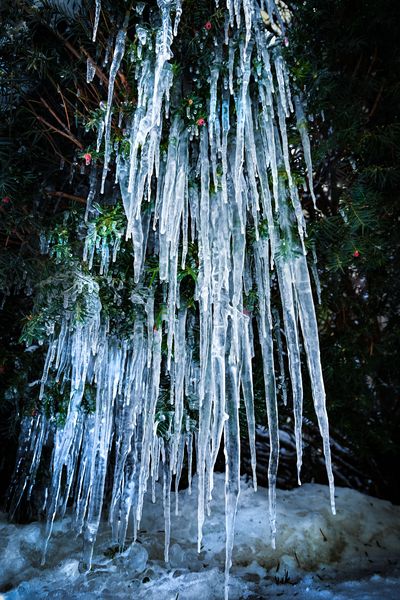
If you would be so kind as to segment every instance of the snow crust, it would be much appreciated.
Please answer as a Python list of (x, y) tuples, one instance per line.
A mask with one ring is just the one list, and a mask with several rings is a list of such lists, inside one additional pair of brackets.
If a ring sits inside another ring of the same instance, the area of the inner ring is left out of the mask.
[[(400, 596), (400, 507), (346, 488), (336, 488), (337, 515), (333, 516), (329, 507), (329, 491), (324, 485), (308, 484), (290, 491), (277, 490), (277, 522), (278, 528), (276, 550), (271, 548), (268, 518), (268, 494), (264, 487), (255, 492), (242, 478), (229, 590), (230, 600), (265, 598), (332, 599), (356, 599), (395, 598)], [(156, 503), (145, 503), (141, 529), (136, 543), (127, 546), (122, 554), (111, 546), (108, 525), (102, 522), (95, 546), (91, 571), (85, 572), (81, 561), (82, 540), (71, 535), (71, 518), (67, 517), (54, 523), (54, 533), (49, 542), (46, 565), (41, 566), (43, 536), (41, 524), (11, 525), (2, 517), (0, 525), (0, 592), (6, 600), (35, 598), (56, 600), (104, 598), (174, 600), (223, 599), (225, 550), (224, 481), (223, 474), (215, 474), (215, 484), (210, 517), (205, 521), (202, 550), (197, 554), (197, 510), (196, 485), (191, 495), (186, 491), (180, 492), (179, 515), (171, 515), (171, 543), (168, 563), (164, 563), (164, 522), (161, 485), (156, 490)]]

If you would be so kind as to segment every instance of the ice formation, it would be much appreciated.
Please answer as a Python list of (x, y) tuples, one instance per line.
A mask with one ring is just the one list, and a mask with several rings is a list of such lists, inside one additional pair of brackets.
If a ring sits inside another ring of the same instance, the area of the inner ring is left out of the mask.
[[(113, 176), (119, 184), (127, 220), (126, 239), (132, 239), (136, 290), (131, 298), (136, 316), (132, 332), (121, 340), (109, 328), (94, 281), (89, 276), (77, 275), (77, 286), (86, 289), (89, 306), (86, 322), (73, 325), (68, 313), (75, 291), (70, 289), (65, 300), (65, 316), (51, 334), (42, 383), (42, 394), (50, 368), (72, 388), (66, 423), (57, 425), (40, 414), (24, 419), (13, 504), (15, 509), (23, 493), (32, 491), (44, 444), (53, 439), (51, 480), (46, 491), (47, 536), (49, 540), (56, 515), (64, 515), (69, 502), (74, 501), (75, 531), (83, 534), (85, 562), (89, 567), (106, 494), (106, 476), (113, 482), (108, 511), (114, 542), (123, 547), (130, 529), (135, 540), (150, 479), (153, 487), (161, 470), (164, 488), (165, 560), (169, 558), (171, 487), (177, 489), (185, 460), (191, 473), (194, 455), (198, 490), (198, 548), (201, 549), (203, 525), (212, 498), (214, 465), (222, 442), (226, 459), (225, 505), (226, 521), (226, 578), (230, 568), (240, 484), (240, 445), (239, 406), (242, 401), (246, 410), (253, 469), (255, 474), (255, 426), (252, 364), (256, 338), (261, 349), (271, 451), (268, 465), (270, 533), (273, 546), (276, 533), (276, 478), (279, 457), (278, 387), (286, 403), (285, 368), (281, 330), (284, 334), (294, 410), (299, 482), (302, 459), (301, 431), (303, 391), (301, 368), (301, 348), (306, 356), (317, 418), (322, 436), (333, 511), (334, 501), (328, 427), (315, 310), (304, 241), (306, 232), (289, 141), (289, 123), (297, 124), (303, 150), (309, 189), (314, 200), (310, 146), (300, 97), (292, 97), (290, 77), (281, 50), (285, 40), (285, 21), (275, 1), (227, 0), (225, 27), (207, 32), (216, 39), (207, 79), (209, 91), (205, 117), (188, 123), (181, 111), (171, 110), (172, 99), (185, 103), (179, 71), (174, 71), (171, 63), (173, 42), (178, 36), (183, 7), (180, 1), (158, 0), (159, 22), (155, 32), (145, 28), (136, 6), (137, 36), (136, 76), (137, 103), (123, 124), (125, 147), (112, 144), (113, 88), (125, 52), (129, 14), (116, 37), (109, 75), (108, 97), (98, 135), (98, 147), (104, 149), (102, 193)], [(197, 247), (194, 308), (181, 295), (181, 273), (186, 267), (192, 245)], [(145, 285), (146, 257), (157, 256), (159, 282), (167, 309), (156, 322), (155, 284)], [(170, 416), (164, 436), (158, 435), (160, 412), (158, 408), (161, 376), (169, 378), (170, 392), (166, 411)], [(88, 385), (96, 388), (96, 408), (92, 414), (82, 410), (82, 398)], [(118, 249), (101, 247), (105, 272), (110, 259), (118, 260)], [(278, 309), (271, 304), (271, 289), (279, 290), (282, 331)], [(246, 301), (252, 292), (258, 299), (254, 319)], [(100, 0), (96, 0), (94, 39), (100, 16)], [(197, 425), (193, 426), (192, 411), (199, 413)], [(115, 174), (109, 174), (115, 155)], [(88, 81), (94, 74), (88, 64)]]

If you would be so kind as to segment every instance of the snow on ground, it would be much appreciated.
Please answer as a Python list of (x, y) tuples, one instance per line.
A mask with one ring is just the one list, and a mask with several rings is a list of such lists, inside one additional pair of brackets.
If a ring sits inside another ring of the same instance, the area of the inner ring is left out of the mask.
[[(278, 491), (278, 534), (276, 551), (270, 549), (267, 507), (267, 491), (263, 487), (256, 493), (243, 481), (237, 524), (229, 600), (291, 598), (299, 600), (400, 599), (400, 507), (346, 488), (336, 489), (337, 515), (333, 516), (330, 511), (328, 489), (323, 485), (307, 484), (291, 491)], [(111, 545), (109, 531), (104, 523), (96, 547), (91, 571), (84, 574), (80, 561), (82, 541), (72, 535), (69, 518), (56, 523), (45, 566), (40, 565), (43, 540), (40, 524), (12, 525), (3, 517), (0, 524), (0, 600), (44, 599), (59, 600), (125, 599), (168, 600), (218, 600), (223, 598), (224, 530), (224, 476), (217, 473), (211, 515), (206, 521), (202, 552), (198, 555), (196, 542), (197, 528), (196, 494), (179, 493), (179, 517), (173, 516), (169, 565), (164, 564), (163, 512), (161, 502), (146, 505), (139, 541), (120, 555)]]

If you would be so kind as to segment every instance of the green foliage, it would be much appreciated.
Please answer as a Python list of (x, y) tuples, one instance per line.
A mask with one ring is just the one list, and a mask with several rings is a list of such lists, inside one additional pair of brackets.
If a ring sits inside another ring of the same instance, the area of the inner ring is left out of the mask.
[[(398, 365), (400, 331), (398, 311), (400, 299), (398, 282), (400, 274), (398, 222), (399, 218), (400, 147), (399, 143), (400, 69), (396, 1), (388, 0), (380, 3), (339, 0), (329, 2), (292, 3), (294, 15), (291, 44), (288, 50), (298, 86), (308, 100), (308, 112), (314, 117), (310, 124), (319, 214), (315, 215), (308, 195), (304, 193), (303, 204), (313, 220), (308, 233), (316, 246), (322, 289), (322, 304), (319, 309), (322, 355), (332, 424), (355, 441), (360, 456), (377, 456), (381, 476), (389, 481), (398, 448), (399, 397), (400, 385)], [(399, 500), (399, 489), (391, 494)]]
[(34, 308), (33, 313), (26, 316), (20, 340), (28, 345), (46, 342), (60, 324), (66, 314), (72, 326), (83, 323), (95, 315), (98, 286), (92, 277), (88, 274), (83, 273), (78, 264), (68, 261), (61, 270), (57, 262), (48, 264), (49, 276), (39, 282), (36, 291)]

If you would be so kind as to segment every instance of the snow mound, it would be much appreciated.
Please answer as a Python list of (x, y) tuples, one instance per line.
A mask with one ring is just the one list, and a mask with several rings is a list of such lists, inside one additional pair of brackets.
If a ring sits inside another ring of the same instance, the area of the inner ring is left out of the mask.
[[(290, 491), (278, 490), (278, 530), (276, 551), (271, 548), (268, 518), (268, 491), (262, 487), (256, 493), (243, 480), (238, 513), (230, 590), (230, 600), (266, 598), (322, 599), (326, 600), (390, 598), (400, 597), (400, 507), (346, 488), (336, 489), (337, 516), (330, 512), (328, 487), (309, 483)], [(19, 600), (33, 598), (60, 600), (122, 599), (171, 600), (215, 600), (223, 598), (225, 545), (224, 476), (216, 473), (210, 515), (206, 521), (201, 552), (197, 553), (197, 514), (196, 493), (179, 492), (179, 516), (172, 515), (170, 558), (168, 565), (163, 560), (164, 550), (163, 513), (160, 488), (156, 504), (147, 504), (138, 541), (121, 553), (110, 545), (110, 532), (107, 524), (103, 524), (96, 544), (92, 569), (86, 573), (81, 560), (82, 542), (72, 534), (70, 518), (57, 522), (50, 542), (46, 565), (41, 565), (43, 538), (41, 524), (11, 525), (3, 518), (0, 523), (0, 590), (6, 600)]]

